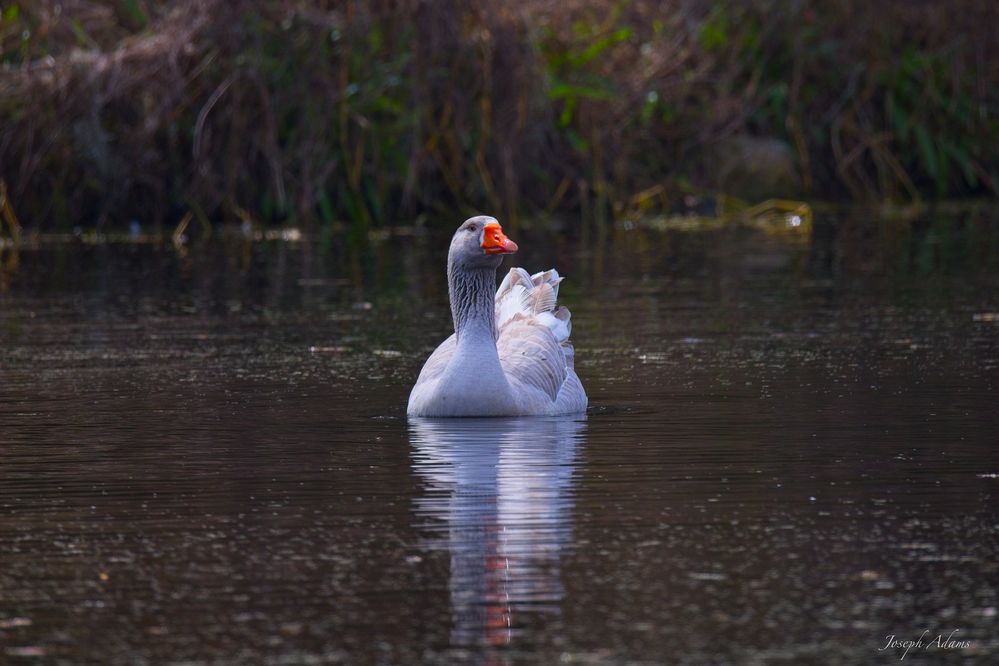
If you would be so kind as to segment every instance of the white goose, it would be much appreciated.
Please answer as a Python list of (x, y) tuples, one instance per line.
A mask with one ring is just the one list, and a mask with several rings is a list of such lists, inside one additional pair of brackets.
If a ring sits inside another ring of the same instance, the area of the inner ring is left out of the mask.
[(485, 215), (468, 219), (457, 229), (450, 244), (447, 269), (450, 301), (455, 333), (440, 344), (427, 360), (410, 395), (407, 412), (411, 416), (440, 417), (534, 415), (560, 415), (584, 412), (588, 400), (573, 367), (574, 351), (570, 341), (570, 312), (564, 306), (554, 309), (561, 276), (553, 269), (530, 275), (522, 268), (512, 268), (494, 295), (496, 272), (504, 255), (517, 251), (517, 245), (506, 237), (496, 219)]

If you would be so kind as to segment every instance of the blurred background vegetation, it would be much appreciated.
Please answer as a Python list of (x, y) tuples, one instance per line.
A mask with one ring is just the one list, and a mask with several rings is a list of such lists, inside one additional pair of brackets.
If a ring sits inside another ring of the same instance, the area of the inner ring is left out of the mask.
[(995, 0), (957, 0), (953, 2), (758, 0), (737, 1), (555, 0), (467, 3), (431, 0), (352, 2), (289, 0), (17, 0), (0, 2), (0, 177), (25, 228), (44, 231), (136, 225), (171, 228), (188, 212), (203, 222), (370, 227), (443, 219), (448, 227), (462, 214), (487, 210), (504, 217), (582, 214), (597, 219), (675, 211), (696, 197), (726, 193), (752, 202), (775, 196), (831, 201), (903, 202), (999, 196), (999, 14)]

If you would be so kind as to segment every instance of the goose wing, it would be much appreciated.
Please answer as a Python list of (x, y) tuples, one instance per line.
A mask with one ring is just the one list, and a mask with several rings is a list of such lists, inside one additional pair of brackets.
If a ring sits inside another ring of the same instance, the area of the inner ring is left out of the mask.
[[(579, 384), (573, 369), (574, 350), (569, 340), (571, 329), (570, 311), (563, 306), (556, 308), (558, 287), (562, 279), (554, 269), (530, 275), (523, 268), (511, 268), (499, 287), (496, 297), (496, 311), (498, 334), (497, 347), (501, 365), (516, 392), (531, 393), (548, 401), (552, 409), (564, 407), (565, 398), (561, 395), (568, 386), (570, 393), (575, 394), (575, 386)], [(534, 396), (523, 396), (531, 401)], [(581, 385), (578, 392), (582, 394)]]
[(435, 379), (441, 375), (447, 367), (456, 350), (457, 343), (455, 334), (452, 334), (440, 344), (426, 361), (419, 375), (415, 385), (417, 387), (427, 381)]

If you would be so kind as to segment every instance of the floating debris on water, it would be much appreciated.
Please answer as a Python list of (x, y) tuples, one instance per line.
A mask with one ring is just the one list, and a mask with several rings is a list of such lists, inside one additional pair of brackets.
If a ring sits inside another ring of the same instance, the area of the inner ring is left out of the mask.
[(721, 581), (727, 578), (726, 574), (707, 572), (690, 572), (687, 577), (695, 580), (708, 581)]
[(45, 648), (38, 646), (17, 646), (5, 648), (5, 651), (8, 656), (21, 657), (39, 657), (46, 656), (47, 652)]
[(731, 197), (717, 197), (716, 215), (678, 214), (644, 217), (638, 220), (626, 219), (621, 222), (624, 230), (631, 230), (640, 225), (645, 227), (663, 231), (669, 230), (682, 231), (710, 231), (735, 226), (743, 226), (758, 229), (768, 234), (787, 237), (791, 239), (807, 239), (811, 237), (813, 224), (813, 212), (809, 203), (793, 200), (769, 199), (754, 205)]

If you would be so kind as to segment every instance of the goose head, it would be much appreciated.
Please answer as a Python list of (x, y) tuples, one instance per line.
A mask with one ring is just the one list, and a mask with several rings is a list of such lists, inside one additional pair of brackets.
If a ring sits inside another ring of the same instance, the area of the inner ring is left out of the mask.
[(477, 216), (468, 219), (460, 225), (452, 238), (448, 256), (449, 265), (464, 270), (488, 268), (495, 270), (501, 264), (503, 255), (516, 252), (518, 248), (517, 244), (507, 238), (497, 220), (489, 216)]

